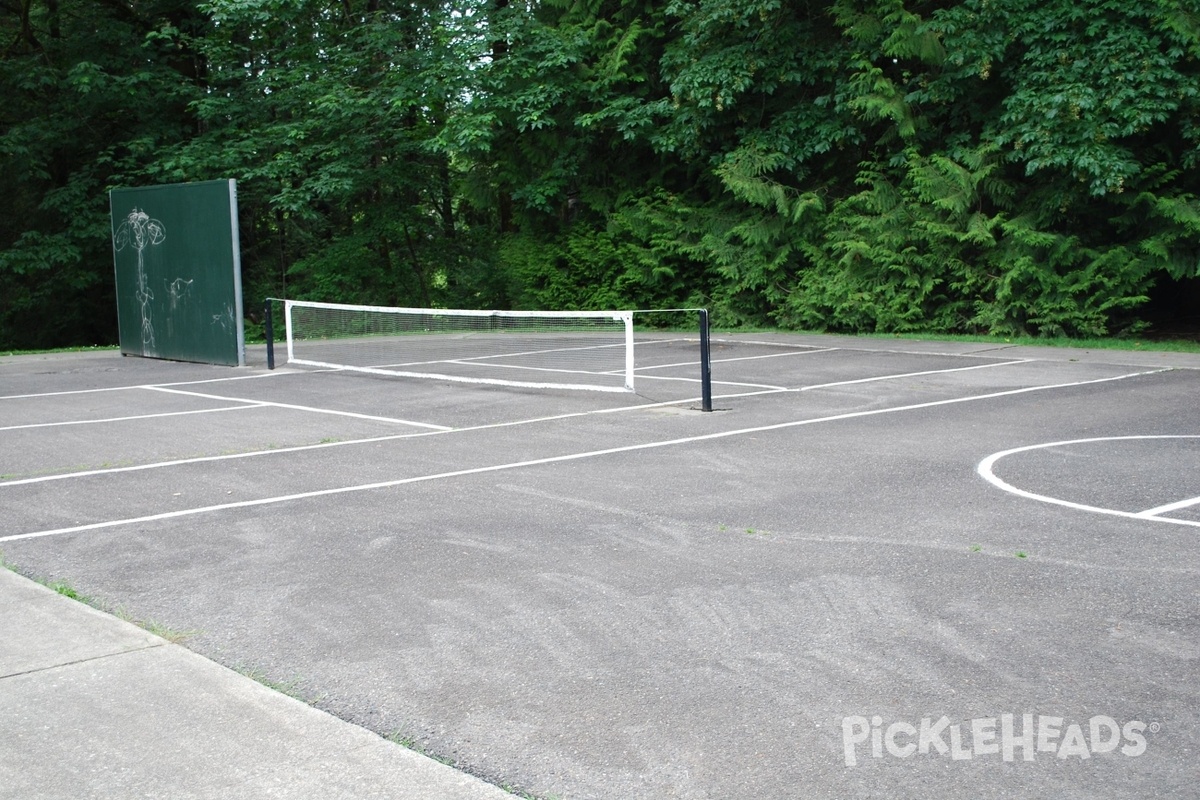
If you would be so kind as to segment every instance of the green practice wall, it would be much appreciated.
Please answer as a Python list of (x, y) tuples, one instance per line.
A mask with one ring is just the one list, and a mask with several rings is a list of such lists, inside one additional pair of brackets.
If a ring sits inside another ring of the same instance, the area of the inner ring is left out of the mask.
[(233, 365), (244, 365), (244, 338), (236, 191), (233, 179), (197, 183), (111, 190), (110, 195), (120, 343), (122, 354), (183, 361)]

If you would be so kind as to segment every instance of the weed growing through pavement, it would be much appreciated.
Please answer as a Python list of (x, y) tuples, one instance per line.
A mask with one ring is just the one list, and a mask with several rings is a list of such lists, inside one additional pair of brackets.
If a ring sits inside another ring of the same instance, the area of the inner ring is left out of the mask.
[(178, 630), (154, 620), (143, 620), (134, 617), (121, 606), (111, 610), (100, 608), (111, 614), (173, 644), (178, 644), (187, 639), (202, 634), (200, 630)]
[(396, 731), (384, 737), (393, 743), (445, 765), (450, 766), (454, 766), (454, 760), (450, 758), (431, 753), (425, 748), (413, 737), (404, 735), (402, 732)]
[(189, 638), (200, 634), (200, 630), (188, 630), (180, 631), (158, 622), (154, 620), (130, 620), (135, 624), (152, 634), (164, 639), (170, 643), (177, 644)]
[(201, 634), (199, 630), (180, 631), (153, 620), (142, 620), (134, 617), (122, 607), (114, 608), (92, 596), (82, 594), (69, 582), (61, 579), (51, 580), (24, 575), (13, 562), (8, 561), (0, 551), (0, 567), (21, 575), (63, 596), (81, 603), (135, 625), (168, 642), (176, 644), (190, 637)]
[[(766, 536), (770, 532), (760, 529), (756, 529), (752, 527), (747, 527), (741, 530), (745, 534), (749, 536)], [(718, 531), (723, 533), (729, 531), (729, 526), (723, 523), (718, 525)]]
[(325, 699), (325, 695), (314, 697), (307, 697), (300, 688), (302, 681), (301, 677), (294, 677), (286, 681), (277, 681), (268, 677), (266, 672), (260, 668), (238, 664), (231, 667), (238, 673), (272, 690), (290, 697), (310, 706), (316, 706)]
[(97, 603), (89, 596), (79, 594), (74, 587), (67, 582), (62, 580), (56, 580), (42, 583), (48, 588), (63, 596), (94, 607)]

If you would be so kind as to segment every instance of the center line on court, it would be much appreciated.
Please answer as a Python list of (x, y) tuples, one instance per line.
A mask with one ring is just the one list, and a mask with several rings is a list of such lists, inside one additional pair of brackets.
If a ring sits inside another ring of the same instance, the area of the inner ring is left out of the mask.
[(318, 413), (412, 426), (434, 430), (446, 431), (453, 430), (450, 427), (407, 420), (343, 411), (268, 401), (251, 400), (168, 388), (161, 386), (143, 386), (142, 388), (153, 391), (232, 402), (242, 402), (314, 413)]
[(809, 425), (979, 401), (1036, 392), (1098, 384), (1170, 371), (1165, 368), (1097, 379), (1015, 389), (957, 398), (840, 414), (823, 417), (645, 443), (439, 473), (434, 474), (228, 503), (122, 519), (0, 537), (0, 543), (136, 524), (141, 524), (208, 513), (270, 505), (299, 500), (396, 487), (410, 484), (462, 477), (586, 459), (627, 452), (633, 452), (793, 428)]
[(35, 422), (28, 425), (11, 425), (0, 429), (0, 431), (23, 431), (27, 428), (55, 428), (61, 425), (97, 425), (102, 422), (130, 422), (134, 420), (155, 420), (163, 416), (186, 416), (192, 414), (214, 414), (218, 411), (240, 411), (250, 408), (262, 408), (267, 404), (249, 401), (242, 401), (242, 405), (227, 405), (223, 408), (200, 408), (189, 411), (164, 411), (160, 414), (139, 414), (135, 416), (110, 416), (100, 420), (67, 420), (63, 422)]

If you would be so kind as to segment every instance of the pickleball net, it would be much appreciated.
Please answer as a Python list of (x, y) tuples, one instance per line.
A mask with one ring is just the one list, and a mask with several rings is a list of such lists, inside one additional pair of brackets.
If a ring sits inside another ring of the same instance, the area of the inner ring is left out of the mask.
[(632, 311), (518, 311), (397, 308), (287, 300), (284, 304), (288, 363), (389, 375), (497, 385), (621, 392), (633, 390), (633, 332)]
[[(635, 314), (649, 314), (636, 311), (528, 311), (401, 308), (291, 300), (284, 300), (287, 355), (290, 364), (403, 377), (520, 387), (618, 392), (635, 392)], [(700, 367), (704, 411), (712, 408), (709, 382), (707, 312), (701, 309), (655, 310), (654, 316), (699, 314)], [(269, 348), (269, 366), (273, 366), (273, 346)]]

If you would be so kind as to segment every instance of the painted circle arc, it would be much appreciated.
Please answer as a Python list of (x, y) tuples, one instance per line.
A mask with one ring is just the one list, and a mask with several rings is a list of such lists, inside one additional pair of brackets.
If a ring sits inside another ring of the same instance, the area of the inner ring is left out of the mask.
[(1172, 440), (1200, 440), (1200, 435), (1142, 435), (1130, 436), (1099, 437), (1049, 442), (1015, 448), (995, 453), (982, 460), (977, 467), (978, 474), (994, 486), (1012, 494), (1028, 499), (1088, 512), (1153, 522), (1200, 527), (1200, 519), (1186, 519), (1167, 515), (1174, 513), (1193, 511), (1200, 506), (1200, 496), (1178, 497), (1170, 501), (1137, 511), (1079, 502), (1021, 488), (999, 477), (996, 473), (996, 467), (999, 462), (1013, 456), (1056, 448), (1098, 446), (1110, 446), (1114, 443), (1137, 443), (1160, 442), (1166, 444)]

